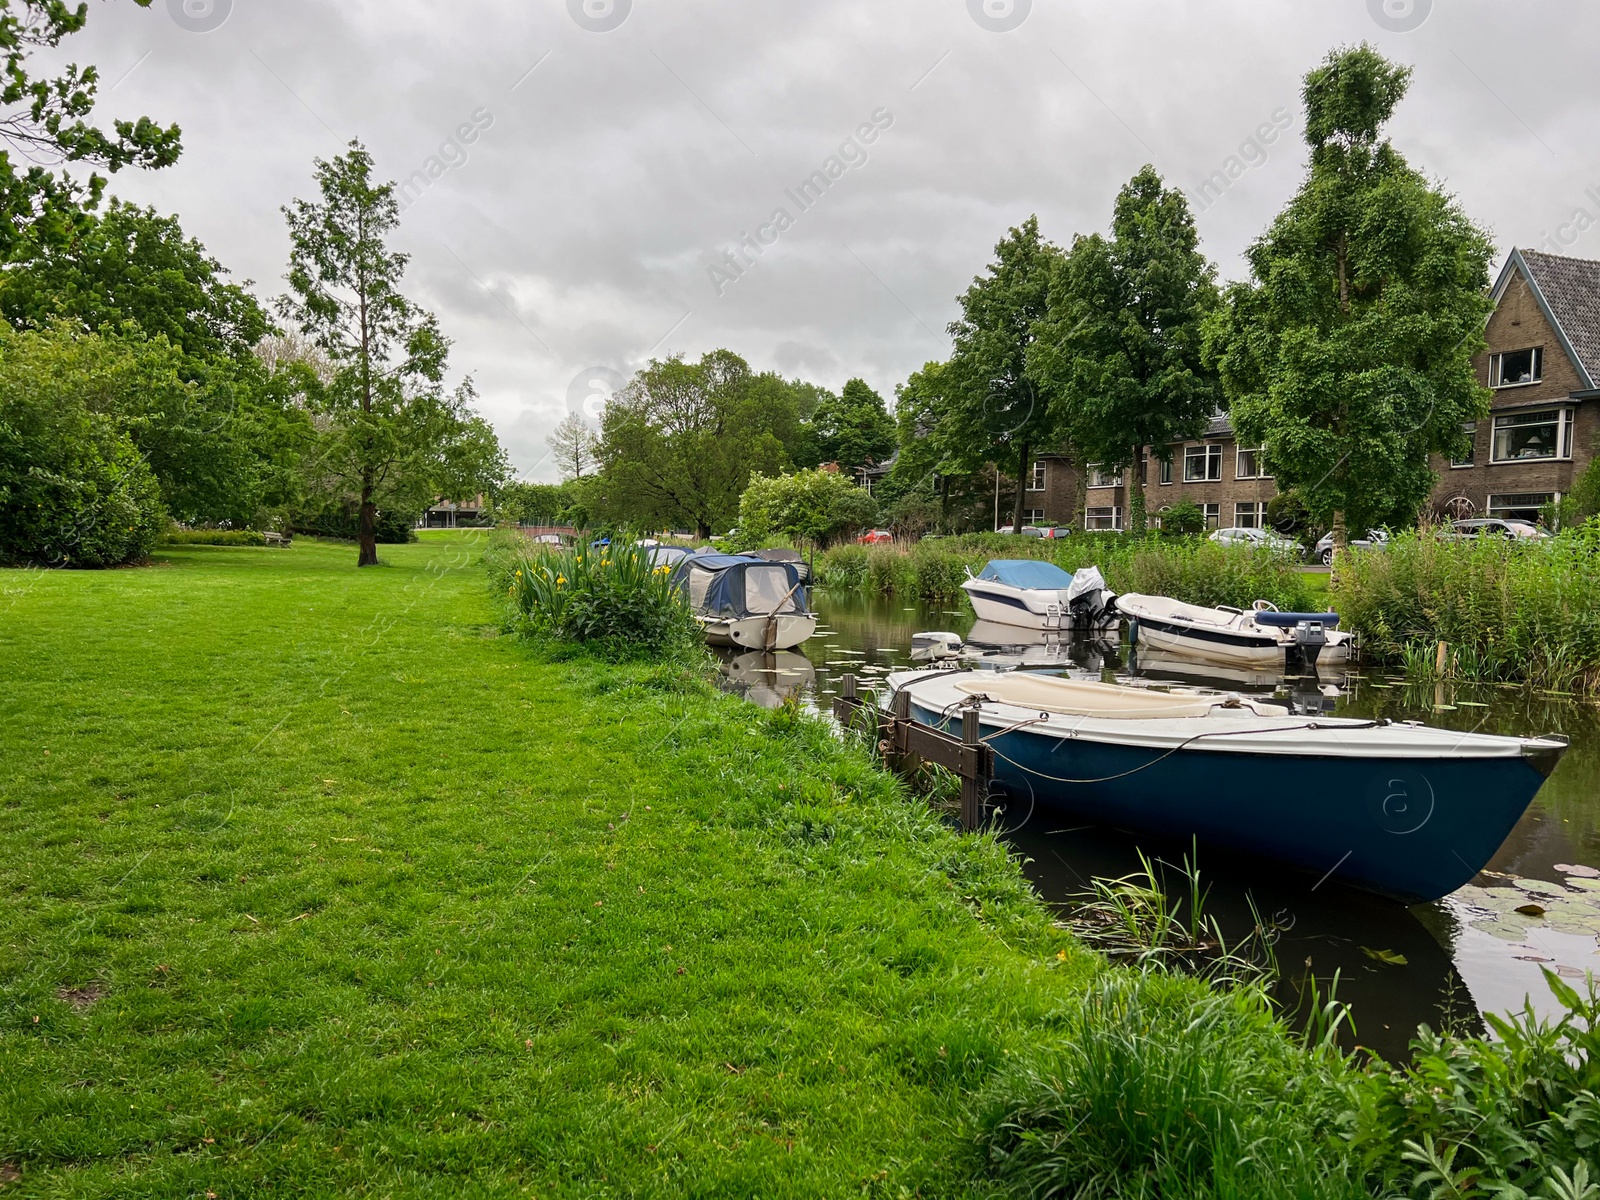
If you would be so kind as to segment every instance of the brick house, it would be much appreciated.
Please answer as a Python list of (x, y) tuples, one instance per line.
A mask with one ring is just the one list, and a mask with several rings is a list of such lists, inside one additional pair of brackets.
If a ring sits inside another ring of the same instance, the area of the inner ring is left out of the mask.
[(1513, 250), (1493, 289), (1495, 309), (1486, 326), (1487, 351), (1475, 360), (1480, 382), (1493, 391), (1490, 416), (1474, 428), (1472, 451), (1454, 462), (1437, 455), (1432, 464), (1439, 477), (1431, 499), (1435, 515), (1457, 517), (1476, 515), (1538, 518), (1540, 509), (1567, 494), (1595, 454), (1600, 427), (1600, 326), (1600, 262), (1558, 256), (1530, 250)]
[[(1474, 361), (1481, 382), (1493, 391), (1490, 416), (1473, 430), (1473, 452), (1455, 461), (1436, 455), (1432, 465), (1439, 478), (1429, 502), (1431, 516), (1450, 519), (1478, 514), (1538, 519), (1540, 509), (1566, 495), (1595, 454), (1600, 435), (1600, 262), (1514, 249), (1491, 291), (1496, 306), (1486, 326), (1487, 350)], [(1150, 516), (1183, 500), (1202, 506), (1209, 527), (1262, 526), (1277, 488), (1259, 451), (1238, 445), (1226, 414), (1217, 414), (1198, 439), (1174, 446), (1170, 464), (1147, 457), (1141, 466)], [(1127, 523), (1127, 491), (1121, 474), (1102, 473), (1092, 464), (1083, 472), (1063, 456), (1043, 456), (1035, 462), (1024, 505), (1026, 519), (1037, 524), (1068, 524), (1077, 516), (1088, 529), (1122, 529)]]

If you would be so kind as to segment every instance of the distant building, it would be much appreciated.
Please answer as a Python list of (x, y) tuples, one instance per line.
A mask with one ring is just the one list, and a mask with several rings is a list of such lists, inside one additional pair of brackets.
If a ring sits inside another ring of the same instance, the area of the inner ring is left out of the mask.
[(1496, 306), (1485, 331), (1489, 349), (1475, 361), (1480, 382), (1494, 391), (1489, 419), (1474, 427), (1472, 451), (1457, 461), (1436, 457), (1433, 464), (1440, 477), (1431, 499), (1435, 513), (1458, 518), (1475, 514), (1536, 519), (1541, 508), (1565, 496), (1593, 457), (1600, 428), (1600, 388), (1600, 262), (1558, 256), (1531, 250), (1515, 250), (1511, 254), (1492, 291)]
[(471, 500), (457, 501), (441, 499), (427, 509), (417, 523), (417, 528), (442, 529), (481, 525), (486, 498), (480, 495)]

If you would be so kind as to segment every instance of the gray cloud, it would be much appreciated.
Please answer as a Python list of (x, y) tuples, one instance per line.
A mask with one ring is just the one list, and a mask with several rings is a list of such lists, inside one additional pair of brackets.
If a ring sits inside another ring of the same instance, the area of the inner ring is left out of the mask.
[[(731, 346), (759, 367), (806, 375), (834, 388), (859, 374), (884, 393), (948, 346), (943, 330), (998, 237), (1033, 211), (1054, 241), (1106, 226), (1115, 190), (1146, 160), (1191, 192), (1281, 106), (1297, 107), (1300, 76), (1333, 46), (1366, 39), (1416, 67), (1417, 81), (1393, 133), (1411, 160), (1441, 179), (1504, 246), (1537, 244), (1570, 218), (1600, 174), (1590, 129), (1600, 86), (1587, 67), (1600, 13), (1584, 0), (1453, 0), (1410, 29), (1403, 0), (1376, 0), (1393, 30), (1379, 23), (1368, 1), (1150, 0), (1137, 5), (1035, 0), (1031, 5), (977, 4), (997, 20), (1026, 7), (1026, 19), (1001, 33), (982, 28), (967, 0), (679, 0), (579, 0), (597, 22), (625, 8), (625, 19), (604, 33), (580, 26), (565, 0), (490, 0), (470, 8), (401, 0), (173, 0), (208, 30), (195, 32), (158, 5), (92, 5), (89, 28), (63, 49), (117, 83), (105, 111), (182, 123), (187, 154), (173, 170), (113, 179), (116, 194), (181, 214), (187, 228), (266, 296), (280, 291), (287, 250), (279, 206), (311, 190), (311, 160), (360, 135), (392, 178), (416, 171), (481, 110), (494, 120), (406, 209), (401, 242), (414, 255), (409, 286), (456, 341), (454, 369), (476, 376), (485, 407), (522, 467), (553, 478), (542, 438), (563, 414), (573, 375), (599, 364), (627, 373), (653, 356)], [(896, 118), (863, 169), (854, 170), (719, 299), (707, 282), (707, 268), (880, 105)], [(1296, 186), (1305, 161), (1297, 124), (1198, 218), (1208, 251), (1230, 277), (1241, 273), (1240, 254)]]

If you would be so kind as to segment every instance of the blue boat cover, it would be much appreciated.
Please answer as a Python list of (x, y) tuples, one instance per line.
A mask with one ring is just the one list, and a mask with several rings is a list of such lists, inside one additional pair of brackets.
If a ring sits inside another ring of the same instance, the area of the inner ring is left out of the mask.
[(1252, 614), (1257, 624), (1270, 627), (1291, 628), (1303, 621), (1318, 621), (1330, 628), (1338, 627), (1340, 617), (1336, 612), (1310, 613), (1276, 612), (1270, 611), (1257, 611)]
[(1035, 560), (991, 560), (977, 578), (995, 581), (1026, 589), (1064, 590), (1072, 584), (1073, 576), (1051, 563)]

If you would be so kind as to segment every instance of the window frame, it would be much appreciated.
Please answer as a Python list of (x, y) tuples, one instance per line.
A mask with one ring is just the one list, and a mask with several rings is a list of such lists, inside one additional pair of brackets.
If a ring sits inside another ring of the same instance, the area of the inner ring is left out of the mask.
[[(1543, 362), (1543, 345), (1520, 348), (1516, 350), (1495, 352), (1490, 355), (1489, 376), (1489, 388), (1496, 390), (1533, 386), (1543, 382), (1542, 372)], [(1520, 355), (1524, 353), (1531, 354), (1531, 379), (1508, 383), (1502, 381), (1505, 356), (1510, 355)]]
[(1109, 481), (1105, 481), (1107, 477), (1100, 463), (1088, 463), (1086, 467), (1087, 478), (1086, 489), (1096, 489), (1115, 488), (1124, 486), (1125, 478), (1125, 469), (1119, 469), (1115, 475), (1109, 477)]
[[(1222, 443), (1202, 443), (1184, 448), (1184, 463), (1183, 482), (1187, 484), (1217, 482), (1222, 479)], [(1191, 475), (1190, 464), (1196, 460), (1204, 464), (1202, 475), (1197, 476)]]
[[(1267, 504), (1263, 501), (1236, 501), (1234, 505), (1235, 511), (1235, 520), (1231, 528), (1265, 529), (1267, 516)], [(1249, 517), (1247, 522), (1245, 515), (1246, 510), (1249, 510)]]
[[(1490, 493), (1486, 498), (1484, 513), (1484, 519), (1504, 521), (1512, 521), (1537, 525), (1538, 520), (1537, 511), (1532, 518), (1513, 515), (1514, 512), (1543, 508), (1547, 505), (1560, 503), (1563, 494), (1558, 491), (1533, 493)], [(1508, 510), (1496, 506), (1496, 501), (1513, 498), (1522, 499), (1531, 499), (1538, 497), (1546, 497), (1543, 503), (1536, 505), (1520, 504)]]
[(1463, 427), (1462, 431), (1470, 436), (1469, 448), (1465, 460), (1459, 460), (1453, 457), (1449, 458), (1448, 465), (1451, 470), (1469, 469), (1476, 466), (1476, 435), (1479, 427), (1475, 422)]
[(1160, 468), (1158, 474), (1158, 480), (1159, 486), (1171, 486), (1173, 482), (1173, 457), (1169, 456), (1160, 460)]
[[(1553, 405), (1548, 407), (1513, 410), (1491, 414), (1490, 464), (1496, 465), (1562, 461), (1570, 461), (1572, 436), (1574, 421), (1574, 409), (1569, 405)], [(1543, 423), (1528, 419), (1549, 415), (1553, 417), (1557, 435), (1556, 453), (1548, 455), (1523, 455), (1515, 457), (1501, 457), (1499, 452), (1502, 423), (1506, 429)]]
[(1032, 462), (1029, 481), (1025, 490), (1030, 492), (1047, 491), (1047, 462), (1043, 459), (1037, 459)]
[[(1267, 469), (1264, 447), (1253, 447), (1236, 446), (1235, 478), (1239, 480), (1269, 480), (1275, 478)], [(1240, 469), (1245, 455), (1253, 455), (1254, 467), (1253, 473), (1246, 474)]]
[[(1122, 507), (1118, 505), (1102, 506), (1085, 506), (1084, 530), (1089, 531), (1120, 531), (1122, 527)], [(1111, 522), (1109, 526), (1094, 523), (1105, 518), (1104, 515), (1109, 513)]]
[(1209, 530), (1216, 530), (1222, 528), (1220, 524), (1220, 502), (1201, 503), (1205, 527)]

